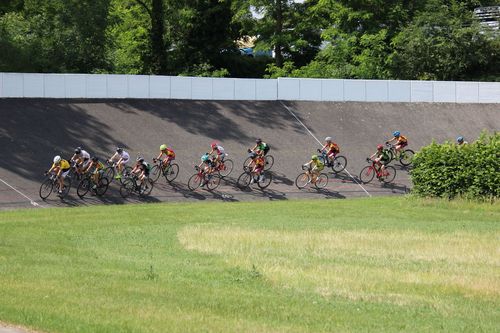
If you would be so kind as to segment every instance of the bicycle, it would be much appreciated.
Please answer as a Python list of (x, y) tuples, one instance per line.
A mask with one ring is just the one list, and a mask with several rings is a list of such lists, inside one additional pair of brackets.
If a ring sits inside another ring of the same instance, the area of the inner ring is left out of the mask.
[[(43, 181), (40, 187), (39, 191), (39, 195), (42, 200), (45, 200), (54, 190), (54, 186), (56, 190), (59, 188), (58, 176), (52, 172), (48, 176), (48, 178)], [(69, 175), (64, 178), (63, 182), (63, 186), (62, 193), (58, 193), (58, 196), (62, 199), (67, 196), (70, 190), (72, 180)]]
[(345, 156), (341, 155), (335, 155), (333, 161), (328, 157), (326, 152), (319, 149), (317, 150), (321, 155), (317, 157), (319, 158), (322, 163), (327, 167), (330, 167), (334, 173), (339, 173), (343, 171), (346, 168), (347, 164), (347, 160)]
[(372, 164), (363, 168), (360, 173), (360, 177), (361, 182), (366, 183), (364, 184), (371, 182), (376, 175), (377, 179), (385, 183), (390, 183), (395, 179), (396, 173), (396, 169), (392, 166), (386, 165), (383, 172), (380, 170), (380, 166), (377, 167), (377, 163), (369, 158), (367, 158), (366, 161)]
[(177, 178), (179, 172), (179, 168), (178, 164), (169, 162), (165, 167), (164, 162), (153, 157), (153, 163), (155, 164), (152, 168), (150, 172), (151, 176), (150, 178), (153, 183), (156, 183), (161, 175), (163, 175), (169, 184)]
[[(253, 183), (258, 185), (258, 187), (262, 190), (266, 188), (271, 184), (272, 180), (272, 174), (268, 171), (264, 170), (260, 176), (253, 173), (249, 167), (245, 166), (244, 171), (238, 178), (236, 183), (239, 188), (242, 189), (248, 188), (251, 184), (253, 179)], [(260, 181), (259, 180), (260, 177), (262, 177)]]
[[(112, 162), (113, 161), (106, 160), (107, 167), (104, 170), (104, 176), (111, 182), (115, 179), (116, 169), (116, 163)], [(123, 165), (122, 177), (120, 179), (120, 183), (123, 184), (123, 182), (130, 174), (132, 170), (133, 169), (129, 166)]]
[(388, 148), (388, 153), (391, 161), (395, 159), (398, 159), (401, 164), (401, 165), (406, 166), (411, 165), (412, 161), (414, 154), (415, 154), (413, 150), (409, 149), (400, 150), (397, 154), (395, 150), (395, 145), (389, 144), (391, 143), (386, 143), (386, 145), (389, 149)]
[[(270, 170), (274, 164), (274, 158), (273, 156), (268, 154), (269, 155), (265, 155), (264, 158), (265, 162), (264, 169), (266, 171)], [(252, 159), (250, 156), (246, 158), (243, 164), (244, 169), (249, 164)], [(251, 154), (252, 152), (252, 150), (248, 149), (248, 153)]]
[(77, 194), (81, 199), (91, 190), (96, 196), (101, 196), (105, 194), (109, 186), (110, 181), (105, 177), (104, 178), (103, 173), (98, 176), (98, 182), (96, 183), (94, 179), (93, 174), (89, 172), (83, 175), (83, 179), (79, 183), (77, 189)]
[(312, 175), (311, 173), (312, 167), (302, 166), (302, 170), (306, 170), (306, 171), (298, 175), (295, 181), (295, 184), (297, 188), (302, 189), (306, 187), (308, 185), (312, 183), (317, 189), (326, 187), (328, 183), (328, 175), (325, 173), (321, 173), (316, 177), (316, 181), (312, 182)]
[(204, 168), (200, 168), (197, 166), (195, 166), (196, 173), (191, 176), (188, 181), (188, 188), (192, 191), (196, 190), (200, 186), (202, 187), (206, 185), (208, 190), (213, 190), (217, 188), (220, 184), (220, 176), (212, 173), (208, 174), (204, 171)]
[(227, 176), (232, 172), (234, 165), (233, 161), (230, 159), (224, 159), (219, 162), (217, 168), (216, 166), (216, 170), (220, 176), (222, 178)]
[(141, 182), (136, 174), (131, 174), (126, 176), (120, 188), (120, 195), (124, 198), (128, 197), (131, 193), (136, 192), (140, 197), (144, 197), (150, 194), (153, 188), (153, 183), (148, 176), (143, 183)]

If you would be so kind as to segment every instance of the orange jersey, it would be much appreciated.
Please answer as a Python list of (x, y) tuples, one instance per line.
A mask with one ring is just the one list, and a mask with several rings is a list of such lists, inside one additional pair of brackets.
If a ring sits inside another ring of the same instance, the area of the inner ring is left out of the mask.
[(260, 167), (264, 166), (265, 162), (263, 158), (259, 156), (257, 157), (253, 160), (255, 164), (256, 167), (262, 166)]
[(175, 157), (175, 153), (172, 149), (168, 148), (160, 153), (164, 154), (168, 157), (173, 158)]
[(328, 151), (340, 152), (339, 146), (336, 143), (332, 142), (331, 143), (327, 145), (327, 148), (330, 150)]
[(405, 136), (401, 135), (397, 138), (397, 144), (402, 144), (407, 143), (407, 138)]

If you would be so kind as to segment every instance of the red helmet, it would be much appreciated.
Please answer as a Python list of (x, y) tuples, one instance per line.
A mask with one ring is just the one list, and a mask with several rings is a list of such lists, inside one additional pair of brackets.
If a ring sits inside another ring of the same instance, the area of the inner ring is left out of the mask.
[(211, 148), (216, 148), (217, 147), (217, 143), (216, 142), (212, 142), (211, 144)]
[(382, 150), (384, 148), (383, 145), (379, 144), (377, 147), (377, 150)]

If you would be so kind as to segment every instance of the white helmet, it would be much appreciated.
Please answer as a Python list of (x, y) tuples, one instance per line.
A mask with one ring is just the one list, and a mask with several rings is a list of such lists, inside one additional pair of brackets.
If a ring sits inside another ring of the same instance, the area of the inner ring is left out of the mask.
[(62, 158), (58, 155), (56, 156), (55, 156), (53, 160), (54, 164), (56, 164), (60, 163), (61, 159)]
[(332, 140), (332, 138), (330, 137), (326, 137), (325, 140), (327, 142), (331, 142)]

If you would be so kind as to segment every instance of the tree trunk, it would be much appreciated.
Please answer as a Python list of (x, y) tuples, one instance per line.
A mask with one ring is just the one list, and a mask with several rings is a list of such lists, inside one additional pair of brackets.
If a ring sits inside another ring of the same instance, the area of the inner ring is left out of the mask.
[(283, 13), (282, 0), (276, 0), (276, 24), (275, 35), (276, 41), (274, 49), (275, 49), (275, 62), (277, 67), (282, 67), (283, 65), (282, 44), (281, 37), (282, 39), (283, 27)]
[(151, 21), (152, 66), (152, 70), (154, 74), (167, 74), (167, 63), (165, 46), (164, 37), (164, 7), (163, 0), (152, 0)]

